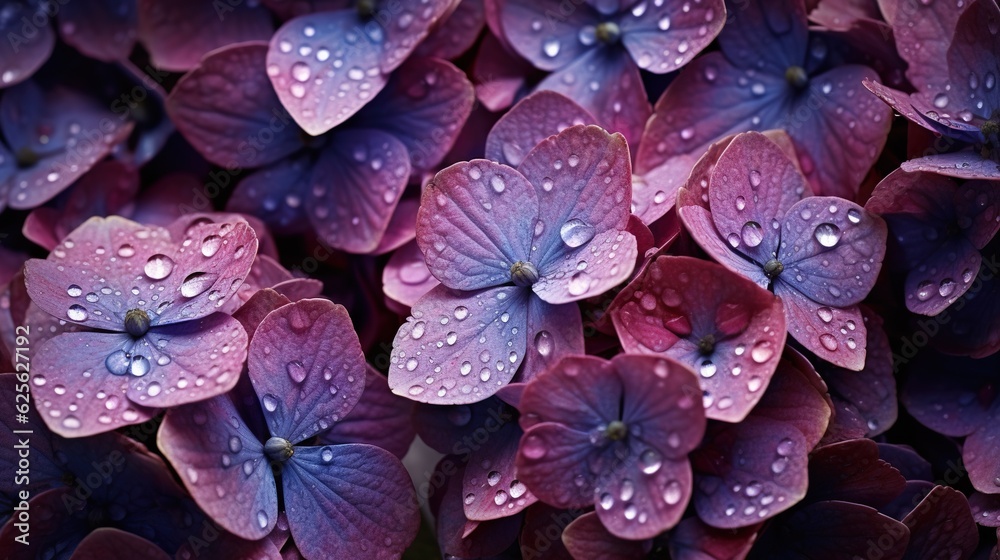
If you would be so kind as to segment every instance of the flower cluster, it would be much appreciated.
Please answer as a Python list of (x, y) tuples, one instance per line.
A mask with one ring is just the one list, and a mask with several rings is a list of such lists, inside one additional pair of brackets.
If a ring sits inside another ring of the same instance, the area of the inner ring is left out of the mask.
[(459, 559), (559, 560), (840, 558), (919, 559), (997, 557), (1000, 520), (1000, 9), (996, 0), (280, 0), (211, 2), (135, 0), (9, 0), (0, 11), (0, 309), (0, 399), (11, 404), (0, 418), (0, 547), (10, 558)]

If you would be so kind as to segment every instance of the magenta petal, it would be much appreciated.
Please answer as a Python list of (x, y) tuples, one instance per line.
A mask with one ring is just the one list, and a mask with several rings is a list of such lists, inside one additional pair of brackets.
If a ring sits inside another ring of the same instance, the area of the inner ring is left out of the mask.
[(781, 245), (776, 257), (784, 264), (784, 270), (776, 283), (786, 283), (820, 304), (845, 307), (858, 303), (865, 298), (877, 279), (885, 253), (888, 226), (882, 218), (851, 202), (835, 197), (809, 197), (797, 203), (790, 209), (782, 224)]
[(514, 167), (520, 165), (526, 155), (537, 145), (550, 136), (558, 133), (572, 125), (585, 124), (595, 124), (596, 120), (589, 112), (567, 97), (554, 91), (540, 90), (524, 98), (500, 118), (490, 131), (486, 139), (485, 158)]
[[(568, 255), (586, 246), (596, 235), (626, 229), (629, 213), (628, 202), (631, 197), (631, 168), (627, 144), (621, 134), (610, 134), (598, 126), (573, 126), (542, 142), (528, 153), (518, 170), (535, 188), (539, 202), (538, 220), (533, 229), (538, 232), (533, 241), (532, 259), (544, 276), (546, 267), (562, 268)], [(625, 263), (634, 260), (633, 256), (620, 258)], [(568, 300), (548, 300), (553, 304)]]
[(388, 224), (385, 232), (378, 246), (372, 254), (381, 255), (391, 252), (415, 240), (416, 219), (419, 208), (419, 200), (414, 197), (402, 197), (399, 202)]
[[(621, 292), (621, 302), (609, 310), (625, 352), (667, 355), (683, 363), (700, 374), (699, 379), (708, 418), (730, 422), (740, 422), (762, 397), (779, 362), (786, 335), (785, 316), (781, 301), (752, 282), (727, 271), (720, 266), (693, 258), (661, 256), (654, 261), (638, 279)], [(699, 348), (703, 340), (712, 347), (708, 352)]]
[[(462, 480), (462, 490), (465, 516), (472, 521), (488, 521), (513, 516), (538, 500), (518, 478), (518, 473), (515, 464), (519, 442), (523, 432), (515, 423), (512, 422), (491, 433), (490, 444), (474, 451), (467, 464)], [(493, 423), (484, 426), (494, 427)]]
[(169, 560), (170, 556), (153, 543), (137, 535), (114, 528), (108, 527), (100, 527), (92, 532), (83, 539), (72, 553), (71, 560), (130, 560), (136, 558), (142, 558), (150, 560)]
[(581, 355), (585, 353), (583, 324), (579, 306), (573, 303), (552, 305), (537, 297), (530, 297), (528, 301), (527, 336), (527, 347), (524, 361), (517, 380), (525, 383), (530, 381), (564, 357), (572, 355)]
[(85, 6), (81, 3), (69, 2), (61, 6), (58, 14), (60, 35), (65, 42), (75, 47), (86, 56), (108, 62), (126, 59), (132, 50), (137, 34), (137, 9), (135, 0), (103, 0), (98, 4), (92, 4)]
[[(165, 102), (167, 111), (185, 138), (208, 160), (226, 168), (253, 167), (269, 164), (289, 155), (303, 147), (300, 130), (292, 121), (272, 89), (264, 70), (267, 47), (261, 42), (236, 45), (214, 52), (178, 82)], [(220, 84), (242, 84), (240, 88), (224, 88)]]
[(325, 444), (362, 443), (378, 446), (392, 453), (401, 459), (408, 451), (415, 435), (412, 418), (414, 406), (412, 402), (394, 395), (389, 389), (385, 377), (369, 365), (366, 369), (366, 380), (365, 389), (354, 409), (344, 418), (330, 429), (320, 435), (320, 443)]
[(929, 560), (946, 556), (967, 558), (972, 556), (979, 542), (979, 536), (977, 526), (970, 512), (969, 502), (961, 492), (945, 486), (938, 485), (931, 490), (902, 521), (910, 530), (909, 553), (906, 560)]
[(289, 526), (296, 545), (307, 558), (356, 559), (364, 550), (366, 556), (380, 560), (398, 557), (413, 540), (419, 527), (419, 512), (413, 485), (407, 472), (397, 458), (387, 451), (363, 443), (319, 447), (297, 447), (283, 472), (284, 503)]
[[(636, 5), (630, 12), (623, 15), (619, 21), (622, 32), (622, 43), (640, 67), (654, 73), (661, 74), (676, 70), (687, 63), (711, 43), (723, 28), (728, 16), (724, 0), (711, 0), (684, 5), (671, 2)], [(746, 10), (745, 4), (739, 9)]]
[(417, 240), (432, 273), (447, 287), (464, 290), (474, 290), (510, 282), (510, 268), (516, 261), (529, 261), (529, 250), (532, 246), (532, 226), (525, 223), (525, 216), (537, 216), (538, 197), (533, 186), (517, 170), (486, 160), (474, 160), (453, 165), (438, 173), (423, 192), (417, 225)]
[[(40, 26), (31, 23), (32, 18), (37, 17), (46, 23), (49, 18), (46, 12), (40, 5), (30, 1), (21, 0), (6, 3), (2, 26), (0, 30), (8, 41), (6, 48), (0, 49), (0, 68), (4, 69), (1, 87), (8, 87), (21, 82), (28, 78), (50, 58), (55, 42), (55, 33), (47, 23)], [(29, 36), (23, 35), (27, 29), (35, 32)]]
[(511, 106), (525, 87), (528, 75), (536, 72), (530, 62), (510, 52), (494, 34), (486, 34), (481, 43), (473, 64), (472, 75), (476, 83), (476, 97), (489, 111), (503, 111)]
[(466, 404), (480, 401), (493, 394), (513, 377), (525, 355), (528, 298), (532, 296), (528, 290), (516, 287), (498, 287), (471, 293), (455, 292), (439, 285), (414, 304), (411, 317), (399, 329), (394, 340), (389, 375), (389, 385), (394, 393), (417, 401), (435, 404)]
[[(430, 510), (435, 516), (437, 537), (439, 546), (444, 553), (465, 558), (489, 558), (501, 553), (515, 541), (520, 530), (523, 516), (517, 515), (486, 522), (469, 521), (464, 514), (464, 498), (462, 492), (462, 481), (465, 465), (458, 461), (456, 468), (457, 456), (451, 455), (444, 458), (439, 462), (433, 474), (435, 480), (444, 480), (444, 487), (436, 490), (430, 497)], [(454, 473), (449, 476), (444, 474), (444, 469)]]
[(603, 560), (627, 560), (645, 557), (651, 548), (651, 542), (627, 540), (611, 534), (602, 522), (597, 512), (589, 512), (573, 521), (563, 529), (562, 541), (573, 558), (599, 558)]
[(620, 132), (632, 143), (638, 142), (651, 111), (651, 106), (646, 96), (639, 69), (625, 50), (612, 48), (592, 50), (569, 65), (550, 75), (537, 86), (537, 90), (551, 90), (563, 94), (578, 103), (596, 117), (599, 124), (613, 132)]
[[(578, 4), (565, 12), (561, 11), (559, 6), (550, 0), (543, 2), (531, 0), (506, 0), (497, 3), (500, 10), (499, 18), (502, 25), (504, 38), (514, 50), (527, 59), (539, 69), (550, 71), (565, 67), (593, 49), (579, 40), (578, 35), (583, 27), (599, 23), (600, 17), (589, 5)], [(549, 17), (547, 13), (552, 13), (556, 17)]]
[(761, 133), (750, 132), (736, 136), (720, 156), (712, 175), (709, 190), (711, 214), (719, 233), (733, 249), (762, 264), (775, 257), (778, 252), (781, 231), (776, 227), (784, 216), (809, 190), (799, 170), (780, 147)]
[[(158, 444), (199, 506), (226, 530), (244, 538), (255, 540), (264, 537), (274, 529), (278, 512), (278, 496), (272, 469), (264, 453), (263, 446), (242, 420), (232, 402), (226, 395), (171, 410), (166, 415), (157, 437)], [(250, 501), (235, 508), (233, 501), (238, 494)]]
[(116, 376), (109, 373), (105, 365), (107, 357), (120, 348), (129, 336), (124, 334), (83, 332), (61, 334), (38, 347), (38, 354), (33, 358), (32, 393), (38, 410), (50, 430), (65, 437), (80, 437), (109, 431), (122, 426), (141, 423), (155, 416), (156, 410), (132, 403), (126, 396), (130, 381), (129, 376)]
[(595, 500), (598, 504), (597, 514), (602, 523), (612, 535), (628, 540), (649, 539), (678, 523), (691, 498), (692, 488), (692, 475), (691, 466), (686, 458), (680, 461), (664, 460), (652, 476), (647, 472), (651, 467), (643, 463), (642, 455), (639, 460), (626, 465), (619, 465), (614, 474), (602, 476), (595, 486)]
[(188, 1), (164, 3), (153, 0), (138, 0), (139, 37), (148, 51), (155, 66), (171, 71), (185, 71), (195, 67), (206, 53), (227, 45), (244, 42), (267, 40), (273, 31), (270, 12), (265, 8), (256, 3), (221, 4), (217, 5)]
[(485, 11), (484, 0), (461, 0), (448, 17), (439, 24), (417, 48), (414, 54), (419, 57), (429, 57), (450, 60), (458, 57), (470, 49), (478, 38), (485, 24)]
[(416, 241), (414, 240), (404, 245), (394, 252), (387, 263), (383, 271), (383, 290), (387, 297), (409, 308), (413, 306), (421, 297), (440, 284), (432, 275), (426, 264)]
[(717, 425), (709, 433), (708, 442), (691, 456), (696, 472), (696, 487), (694, 502), (699, 518), (712, 527), (728, 529), (753, 526), (786, 510), (805, 498), (807, 487), (807, 468), (809, 447), (802, 433), (789, 423), (751, 416), (742, 422), (733, 426)]
[(1000, 180), (1000, 164), (990, 159), (982, 157), (976, 150), (962, 150), (955, 152), (930, 155), (910, 160), (902, 163), (901, 168), (908, 172), (924, 171), (962, 179), (971, 179)]
[(970, 509), (977, 524), (988, 527), (1000, 527), (1000, 495), (992, 494), (986, 494), (975, 492), (969, 496), (968, 500), (970, 505)]
[(392, 134), (406, 146), (414, 171), (432, 169), (440, 163), (454, 143), (473, 106), (474, 92), (472, 85), (464, 73), (449, 62), (433, 59), (414, 59), (401, 66), (391, 77), (386, 87), (376, 99), (356, 114), (357, 126), (378, 128)]
[(730, 270), (750, 279), (763, 288), (767, 288), (771, 284), (761, 266), (754, 262), (744, 258), (734, 252), (721, 237), (712, 220), (712, 213), (705, 208), (696, 205), (682, 206), (678, 209), (678, 213), (688, 231), (700, 247), (706, 251), (712, 258)]
[(33, 82), (25, 82), (7, 90), (0, 103), (0, 124), (11, 152), (36, 158), (36, 162), (16, 171), (10, 178), (9, 206), (18, 209), (33, 208), (49, 200), (68, 187), (114, 149), (132, 130), (132, 123), (123, 120), (99, 103), (79, 93), (60, 87), (44, 90)]
[(854, 371), (860, 371), (865, 365), (866, 329), (858, 306), (840, 307), (825, 306), (809, 299), (800, 292), (778, 282), (775, 286), (775, 295), (783, 299), (789, 334), (809, 350), (821, 358), (835, 365)]
[(263, 406), (271, 435), (284, 438), (294, 443), (305, 440), (345, 417), (355, 406), (364, 390), (366, 367), (358, 339), (345, 308), (324, 299), (308, 299), (283, 306), (272, 312), (261, 322), (250, 345), (248, 364), (250, 378)]
[(152, 365), (149, 373), (129, 383), (128, 399), (146, 406), (164, 408), (209, 398), (230, 390), (238, 381), (246, 355), (247, 335), (238, 321), (223, 313), (214, 313), (204, 318), (152, 328), (143, 340), (133, 347), (133, 352), (146, 356)]
[(405, 187), (410, 168), (405, 145), (391, 135), (374, 129), (336, 131), (331, 138), (331, 142), (322, 152), (313, 167), (309, 193), (310, 220), (321, 239), (332, 247), (351, 252), (364, 253), (375, 249), (381, 240)]
[(272, 165), (252, 172), (238, 184), (226, 205), (228, 211), (249, 214), (262, 219), (275, 234), (283, 235), (301, 233), (308, 229), (306, 210), (304, 205), (313, 168), (308, 154), (302, 156), (283, 159)]

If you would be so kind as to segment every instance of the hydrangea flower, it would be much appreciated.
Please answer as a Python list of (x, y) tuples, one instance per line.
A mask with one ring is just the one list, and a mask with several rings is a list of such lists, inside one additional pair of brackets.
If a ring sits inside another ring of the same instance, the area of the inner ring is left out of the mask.
[(880, 182), (865, 205), (866, 209), (881, 216), (888, 224), (892, 250), (888, 251), (890, 262), (904, 275), (904, 289), (906, 308), (913, 312), (932, 316), (940, 313), (966, 293), (977, 277), (983, 260), (981, 251), (1000, 229), (1000, 196), (995, 181), (971, 180), (959, 184), (946, 176), (924, 172), (909, 173), (901, 169), (893, 172)]
[[(712, 143), (728, 135), (742, 131), (784, 129), (793, 140), (803, 174), (815, 193), (854, 199), (863, 178), (877, 158), (889, 132), (891, 113), (861, 87), (862, 79), (876, 77), (871, 69), (858, 65), (832, 65), (827, 59), (829, 48), (808, 31), (804, 0), (783, 0), (777, 4), (756, 0), (729, 3), (730, 21), (719, 36), (720, 51), (706, 54), (688, 65), (661, 96), (644, 131), (636, 159), (636, 173), (657, 184), (670, 201), (702, 153)], [(655, 197), (655, 189), (646, 189), (646, 197)]]
[(302, 129), (314, 136), (324, 133), (345, 121), (366, 105), (387, 85), (389, 75), (400, 66), (428, 34), (433, 26), (455, 6), (453, 0), (424, 0), (421, 5), (390, 0), (338, 0), (321, 7), (319, 11), (296, 17), (284, 23), (271, 38), (266, 58), (267, 74), (280, 101)]
[(1000, 64), (995, 54), (1000, 47), (995, 24), (1000, 17), (1000, 10), (994, 0), (973, 0), (966, 3), (934, 2), (897, 9), (892, 21), (897, 49), (908, 65), (906, 75), (916, 91), (910, 95), (868, 79), (864, 85), (909, 120), (945, 138), (943, 149), (903, 163), (904, 171), (928, 171), (965, 179), (1000, 179), (1000, 91), (997, 87)]
[(43, 88), (32, 80), (6, 90), (0, 103), (0, 127), (7, 144), (0, 144), (0, 212), (7, 206), (17, 209), (29, 209), (40, 205), (54, 197), (73, 183), (108, 154), (131, 133), (134, 124), (119, 119), (115, 114), (82, 94), (64, 87)]
[(90, 219), (64, 239), (45, 260), (31, 259), (25, 266), (25, 284), (32, 301), (49, 315), (83, 326), (89, 330), (60, 334), (39, 347), (32, 365), (32, 395), (47, 424), (54, 432), (69, 437), (89, 435), (148, 420), (159, 409), (211, 397), (227, 391), (235, 384), (246, 355), (247, 335), (236, 320), (216, 311), (239, 289), (257, 252), (257, 238), (246, 222), (209, 223), (194, 221), (181, 234), (158, 227), (149, 227), (117, 217)]
[(517, 467), (521, 481), (541, 500), (561, 508), (595, 506), (599, 519), (612, 535), (627, 539), (651, 538), (678, 523), (692, 493), (692, 472), (686, 455), (699, 444), (705, 429), (704, 411), (699, 404), (700, 389), (694, 373), (671, 359), (649, 356), (617, 355), (610, 362), (594, 357), (567, 357), (528, 384), (520, 401), (521, 423), (525, 430), (518, 452)]
[[(451, 64), (433, 59), (413, 60), (395, 73), (385, 90), (354, 118), (321, 137), (309, 137), (289, 119), (269, 83), (264, 67), (267, 48), (263, 43), (244, 43), (214, 52), (179, 82), (168, 99), (168, 110), (187, 139), (209, 160), (230, 169), (259, 168), (241, 181), (229, 202), (228, 210), (258, 215), (277, 233), (299, 233), (311, 224), (323, 242), (335, 248), (360, 253), (375, 251), (389, 224), (411, 172), (432, 168), (446, 154), (471, 108), (473, 90), (464, 75)], [(250, 84), (238, 94), (215, 87), (219, 82)], [(426, 141), (425, 133), (435, 136), (432, 142)], [(232, 106), (240, 106), (240, 112), (234, 114)]]
[(754, 283), (714, 263), (688, 257), (660, 256), (648, 265), (641, 274), (618, 295), (608, 310), (625, 352), (664, 355), (679, 361), (698, 373), (707, 417), (728, 422), (740, 422), (761, 398), (779, 361), (787, 333), (783, 306), (780, 300)]
[(580, 313), (573, 301), (600, 294), (624, 280), (631, 273), (637, 253), (634, 236), (625, 231), (631, 188), (629, 153), (623, 137), (592, 126), (573, 126), (535, 146), (516, 169), (484, 159), (456, 164), (437, 174), (424, 191), (417, 226), (417, 239), (431, 273), (443, 283), (420, 299), (394, 339), (388, 383), (395, 393), (420, 401), (438, 404), (467, 404), (485, 399), (511, 380), (524, 360), (529, 379), (553, 356), (582, 347)]
[(708, 153), (678, 196), (679, 214), (696, 241), (719, 263), (771, 290), (783, 300), (789, 334), (819, 357), (847, 369), (860, 370), (864, 365), (866, 336), (863, 320), (857, 305), (873, 287), (883, 260), (887, 233), (885, 222), (858, 205), (837, 197), (808, 196), (809, 188), (804, 176), (779, 146), (760, 133), (752, 132), (737, 135), (727, 144), (722, 142)]
[[(368, 444), (310, 445), (311, 438), (348, 415), (358, 402), (365, 387), (366, 368), (360, 345), (345, 309), (327, 300), (311, 299), (280, 306), (261, 321), (251, 341), (248, 365), (249, 375), (260, 409), (247, 419), (227, 395), (167, 412), (157, 442), (199, 505), (226, 530), (246, 539), (257, 540), (268, 536), (276, 527), (279, 511), (279, 495), (295, 545), (305, 558), (355, 558), (360, 554), (376, 558), (395, 558), (412, 542), (420, 522), (412, 482), (398, 459), (388, 451)], [(254, 417), (262, 413), (264, 430), (255, 430)]]
[(703, 0), (695, 3), (657, 2), (646, 0), (635, 2), (587, 2), (561, 3), (555, 0), (491, 0), (498, 11), (503, 38), (518, 53), (540, 69), (553, 72), (537, 88), (563, 93), (597, 116), (601, 124), (610, 130), (619, 131), (630, 141), (637, 141), (649, 113), (649, 105), (639, 72), (640, 68), (660, 75), (681, 68), (712, 42), (725, 23), (726, 9), (721, 0)]

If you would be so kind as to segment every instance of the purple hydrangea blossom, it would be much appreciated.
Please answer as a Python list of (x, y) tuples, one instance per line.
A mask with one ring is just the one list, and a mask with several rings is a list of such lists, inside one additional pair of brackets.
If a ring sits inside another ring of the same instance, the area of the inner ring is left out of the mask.
[(725, 24), (726, 8), (721, 0), (706, 0), (684, 3), (644, 0), (637, 2), (590, 2), (562, 3), (552, 0), (491, 0), (499, 14), (499, 21), (503, 37), (515, 51), (540, 69), (553, 72), (537, 88), (563, 93), (597, 116), (602, 125), (613, 131), (619, 131), (631, 142), (637, 141), (650, 111), (639, 69), (661, 74), (673, 71), (685, 65), (713, 41)]
[(601, 522), (612, 535), (627, 539), (651, 538), (678, 523), (692, 493), (692, 472), (686, 455), (698, 445), (705, 430), (704, 413), (698, 398), (701, 392), (695, 374), (677, 362), (661, 357), (619, 355), (608, 361), (593, 357), (568, 357), (527, 385), (521, 400), (521, 425), (526, 430), (518, 451), (517, 466), (521, 481), (540, 499), (559, 508), (594, 506)]
[(515, 169), (485, 159), (456, 164), (437, 174), (425, 190), (418, 219), (417, 240), (431, 273), (442, 283), (419, 300), (394, 340), (388, 383), (395, 393), (420, 401), (438, 404), (467, 404), (487, 398), (512, 379), (524, 360), (537, 361), (527, 372), (525, 381), (560, 354), (582, 350), (582, 326), (578, 308), (571, 302), (602, 293), (628, 277), (636, 259), (635, 237), (625, 231), (632, 183), (628, 151), (622, 135), (612, 135), (595, 126), (574, 126), (536, 146)]
[(208, 223), (195, 221), (179, 234), (160, 227), (149, 227), (117, 217), (93, 218), (68, 235), (45, 260), (33, 259), (25, 265), (25, 282), (33, 303), (52, 316), (87, 327), (86, 331), (63, 333), (48, 340), (33, 363), (32, 392), (41, 414), (52, 431), (68, 437), (85, 436), (148, 420), (158, 409), (203, 399), (226, 392), (236, 383), (246, 353), (247, 335), (237, 321), (217, 311), (238, 290), (248, 272), (257, 250), (257, 238), (246, 222)]
[[(419, 518), (412, 483), (398, 459), (388, 451), (363, 443), (310, 446), (309, 439), (347, 416), (358, 402), (365, 387), (366, 368), (358, 339), (345, 309), (327, 300), (311, 299), (280, 306), (262, 319), (250, 343), (248, 370), (265, 428), (255, 430), (254, 416), (245, 419), (230, 396), (222, 396), (168, 412), (159, 435), (159, 444), (200, 506), (222, 526), (240, 537), (255, 540), (268, 536), (277, 526), (279, 507), (284, 511), (295, 545), (305, 558), (354, 558), (362, 552), (376, 558), (396, 558), (415, 536)], [(232, 497), (247, 497), (246, 503), (233, 509)], [(279, 506), (279, 483), (284, 497)]]
[(771, 290), (783, 300), (789, 333), (809, 350), (828, 362), (856, 371), (864, 367), (865, 327), (857, 304), (868, 294), (877, 278), (885, 252), (886, 228), (884, 220), (853, 203), (837, 197), (808, 196), (809, 186), (796, 165), (779, 146), (758, 132), (742, 133), (710, 150), (679, 194), (679, 214), (696, 241), (721, 264)]

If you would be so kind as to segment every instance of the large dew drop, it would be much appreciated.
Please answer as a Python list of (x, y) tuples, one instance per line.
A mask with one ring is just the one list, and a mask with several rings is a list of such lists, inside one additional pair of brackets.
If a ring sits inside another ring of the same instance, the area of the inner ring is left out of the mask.
[(594, 227), (579, 219), (573, 218), (564, 223), (560, 228), (560, 234), (561, 238), (566, 245), (572, 248), (579, 247), (593, 239), (595, 232)]
[(836, 225), (828, 223), (822, 223), (817, 226), (814, 232), (814, 236), (818, 243), (824, 247), (831, 248), (835, 246), (839, 242), (841, 235), (841, 231)]
[(157, 254), (150, 257), (144, 266), (144, 273), (150, 278), (154, 280), (161, 280), (167, 277), (172, 271), (175, 263), (167, 256), (161, 254)]
[(180, 287), (181, 294), (185, 297), (190, 298), (196, 297), (210, 288), (214, 283), (217, 278), (217, 274), (196, 272), (187, 276)]

